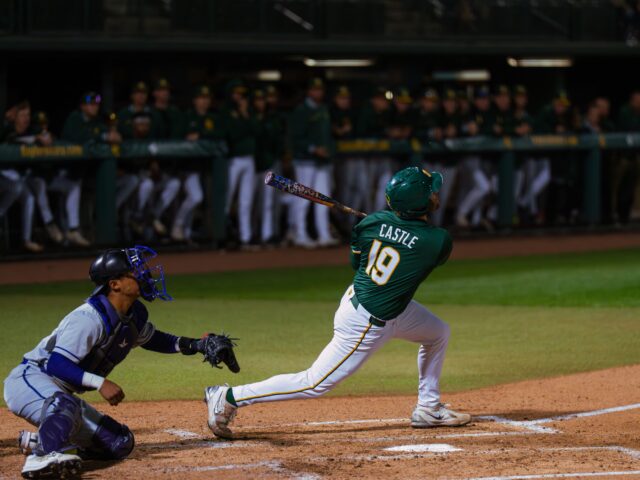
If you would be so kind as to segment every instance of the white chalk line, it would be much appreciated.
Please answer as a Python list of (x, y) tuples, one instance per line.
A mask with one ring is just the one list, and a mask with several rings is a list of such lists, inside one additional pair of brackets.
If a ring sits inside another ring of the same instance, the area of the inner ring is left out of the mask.
[(304, 422), (266, 425), (243, 426), (242, 429), (249, 429), (253, 430), (258, 429), (289, 427), (321, 426), (334, 425), (366, 424), (387, 423), (399, 423), (408, 424), (410, 420), (407, 416), (403, 418), (375, 419), (343, 420), (320, 421), (316, 422)]
[(163, 432), (182, 438), (189, 439), (198, 438), (202, 438), (202, 435), (201, 435), (197, 433), (185, 430), (177, 429), (167, 429)]
[(633, 404), (596, 410), (556, 416), (534, 420), (520, 421), (512, 420), (498, 416), (479, 416), (475, 419), (492, 421), (503, 424), (522, 428), (540, 433), (545, 433), (552, 434), (560, 432), (556, 429), (540, 426), (542, 424), (555, 422), (579, 418), (589, 417), (631, 410), (640, 408), (640, 403)]
[[(485, 420), (521, 428), (537, 433), (542, 433), (546, 434), (559, 432), (554, 428), (538, 426), (541, 424), (572, 419), (577, 418), (581, 418), (625, 411), (640, 408), (640, 403), (629, 405), (563, 415), (533, 420), (520, 421), (507, 419), (508, 418), (493, 415), (489, 415), (473, 417), (473, 420)], [(400, 423), (405, 424), (409, 422), (409, 418), (390, 418), (386, 419), (333, 420), (329, 421), (305, 422), (278, 424), (245, 426), (238, 428), (238, 431), (261, 429), (268, 429), (286, 427), (294, 427), (338, 425), (389, 423)], [(166, 429), (165, 432), (181, 438), (201, 438), (202, 435), (190, 431), (178, 429)]]
[[(555, 452), (601, 451), (607, 451), (619, 453), (626, 455), (636, 460), (640, 460), (640, 451), (620, 446), (585, 446), (583, 447), (534, 447), (529, 449), (536, 451)], [(521, 452), (529, 448), (503, 448), (499, 449), (471, 450), (467, 449), (452, 450), (445, 452), (421, 452), (418, 454), (405, 455), (400, 457), (407, 458), (417, 458), (430, 457), (435, 455), (448, 454), (453, 453), (459, 455), (469, 454), (498, 456), (506, 453)], [(344, 456), (339, 458), (344, 459), (353, 460), (372, 459), (378, 459), (397, 458), (398, 456), (381, 455), (353, 456)], [(389, 449), (384, 450), (389, 451)]]
[[(246, 448), (259, 445), (255, 442), (239, 442), (217, 441), (211, 441), (204, 440), (188, 444), (190, 448), (224, 449), (231, 448)], [(184, 448), (185, 444), (181, 443), (168, 443), (164, 444), (151, 446), (146, 446), (146, 448), (153, 449), (177, 449)], [(142, 446), (145, 447), (144, 443)]]
[[(454, 434), (446, 434), (429, 436), (411, 435), (390, 436), (366, 438), (352, 438), (348, 439), (348, 442), (364, 442), (368, 443), (375, 442), (381, 442), (401, 440), (410, 440), (423, 441), (433, 439), (445, 439), (470, 438), (504, 436), (522, 436), (535, 435), (539, 434), (538, 432), (526, 431), (499, 431), (497, 432), (481, 432)], [(327, 440), (326, 443), (335, 443), (335, 440)]]
[[(628, 456), (635, 460), (640, 460), (640, 451), (625, 447), (619, 446), (583, 446), (579, 447), (530, 447), (531, 450), (542, 452), (569, 452), (592, 451), (606, 451), (618, 453)], [(505, 453), (518, 452), (525, 450), (522, 448), (508, 448), (504, 449), (494, 449), (478, 450), (474, 451), (470, 450), (467, 452), (478, 454), (498, 456)]]
[[(538, 424), (548, 423), (576, 418), (588, 417), (636, 409), (640, 408), (640, 403), (629, 405), (563, 415), (533, 420), (520, 421), (512, 420), (502, 417), (489, 415), (485, 416), (474, 416), (471, 420), (488, 420), (523, 428), (540, 433), (558, 433), (555, 429), (548, 427), (540, 427)], [(410, 420), (406, 417), (401, 418), (388, 418), (348, 420), (337, 420), (310, 422), (303, 422), (279, 424), (257, 425), (243, 426), (242, 429), (267, 429), (285, 427), (299, 427), (360, 424), (393, 423), (407, 424)]]
[[(350, 443), (354, 442), (363, 443), (388, 442), (403, 440), (411, 440), (422, 441), (432, 439), (478, 438), (483, 437), (510, 436), (523, 436), (540, 434), (539, 432), (527, 431), (499, 431), (497, 432), (478, 432), (434, 435), (430, 436), (422, 435), (406, 435), (377, 437), (355, 438), (346, 439), (345, 441)], [(163, 431), (177, 437), (188, 439), (200, 439), (204, 440), (209, 437), (192, 432), (181, 430), (168, 429)], [(314, 439), (312, 443), (336, 443), (336, 439), (322, 440)], [(253, 441), (251, 445), (258, 445), (260, 441)], [(216, 442), (212, 441), (208, 443), (222, 444), (226, 442)], [(247, 447), (250, 443), (244, 443)], [(240, 444), (237, 441), (233, 443)]]
[(552, 428), (539, 426), (534, 424), (530, 421), (521, 421), (511, 420), (504, 417), (497, 416), (491, 415), (486, 416), (481, 416), (475, 417), (476, 419), (490, 421), (519, 428), (522, 428), (534, 432), (542, 434), (554, 434), (558, 433), (558, 430)]
[(567, 420), (577, 418), (581, 418), (601, 415), (611, 413), (626, 411), (640, 408), (640, 403), (608, 408), (584, 412), (563, 415), (547, 418), (529, 421), (532, 423), (536, 424), (553, 422)]
[(572, 473), (539, 474), (527, 475), (501, 476), (467, 478), (466, 480), (524, 480), (537, 479), (560, 478), (577, 478), (592, 477), (615, 476), (640, 475), (640, 470), (636, 470), (634, 471), (616, 471), (594, 472)]
[(318, 480), (323, 477), (313, 473), (303, 472), (297, 472), (286, 468), (281, 462), (275, 461), (263, 461), (259, 462), (244, 464), (234, 464), (211, 466), (179, 467), (170, 470), (174, 472), (205, 472), (231, 470), (238, 470), (262, 468), (266, 468), (276, 473), (298, 480)]

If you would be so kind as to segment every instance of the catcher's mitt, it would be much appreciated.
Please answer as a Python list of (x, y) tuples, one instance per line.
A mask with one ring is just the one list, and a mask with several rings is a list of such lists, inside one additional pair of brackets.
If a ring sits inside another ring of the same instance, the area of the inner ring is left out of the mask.
[(220, 335), (211, 333), (200, 340), (201, 345), (199, 349), (204, 355), (204, 361), (208, 361), (213, 367), (220, 368), (219, 363), (225, 363), (231, 372), (237, 373), (241, 370), (232, 348), (237, 344), (233, 342), (238, 339), (230, 337), (224, 333)]

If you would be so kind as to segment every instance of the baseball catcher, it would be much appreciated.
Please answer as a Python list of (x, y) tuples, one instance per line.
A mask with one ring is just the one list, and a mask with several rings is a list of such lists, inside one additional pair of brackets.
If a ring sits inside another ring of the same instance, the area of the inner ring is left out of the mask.
[(256, 403), (317, 397), (329, 391), (352, 374), (376, 351), (394, 337), (418, 343), (419, 388), (417, 404), (411, 416), (411, 425), (416, 428), (465, 425), (472, 419), (469, 414), (456, 412), (441, 402), (439, 382), (450, 333), (448, 325), (412, 298), (419, 285), (434, 269), (446, 262), (452, 249), (452, 241), (448, 232), (429, 223), (429, 216), (439, 208), (439, 192), (443, 179), (440, 174), (411, 167), (398, 172), (386, 185), (386, 198), (391, 211), (380, 211), (367, 216), (353, 228), (351, 248), (351, 263), (356, 272), (353, 283), (346, 289), (334, 318), (334, 336), (310, 368), (299, 373), (279, 375), (260, 382), (232, 387), (212, 386), (204, 390), (208, 409), (208, 425), (215, 435), (224, 438), (233, 437), (229, 425), (239, 408)]
[(147, 262), (157, 254), (151, 249), (142, 245), (131, 248), (106, 250), (91, 263), (89, 274), (96, 287), (87, 301), (64, 317), (58, 326), (31, 351), (25, 354), (23, 360), (6, 378), (4, 394), (8, 408), (37, 428), (37, 432), (20, 431), (19, 446), (27, 456), (22, 472), (24, 478), (68, 478), (79, 474), (84, 459), (116, 460), (126, 458), (134, 447), (134, 435), (127, 426), (100, 412), (76, 395), (95, 389), (112, 405), (118, 405), (125, 397), (122, 388), (107, 378), (111, 371), (136, 347), (167, 354), (180, 353), (187, 355), (203, 354), (206, 361), (219, 368), (222, 362), (233, 372), (238, 372), (240, 368), (233, 352), (234, 340), (225, 335), (208, 334), (200, 339), (181, 337), (159, 331), (148, 319), (148, 311), (138, 297), (150, 302), (157, 298), (166, 301), (172, 300), (166, 289), (162, 266), (150, 267)]

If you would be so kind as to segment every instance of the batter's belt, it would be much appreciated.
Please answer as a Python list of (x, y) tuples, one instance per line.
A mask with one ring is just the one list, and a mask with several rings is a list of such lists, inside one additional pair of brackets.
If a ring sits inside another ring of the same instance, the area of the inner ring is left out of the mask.
[[(378, 318), (372, 315), (370, 315), (369, 319), (369, 323), (375, 326), (380, 327), (385, 327), (386, 325), (386, 321)], [(354, 295), (353, 295), (350, 300), (355, 310), (356, 309), (357, 310), (360, 303), (357, 298), (354, 291)]]

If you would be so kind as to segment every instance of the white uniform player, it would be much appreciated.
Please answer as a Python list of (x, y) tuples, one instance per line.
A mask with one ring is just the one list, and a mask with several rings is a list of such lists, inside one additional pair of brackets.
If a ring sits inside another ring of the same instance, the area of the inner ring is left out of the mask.
[(256, 403), (317, 397), (329, 391), (353, 373), (376, 351), (393, 338), (400, 338), (420, 344), (418, 355), (419, 383), (418, 403), (411, 417), (412, 426), (420, 428), (444, 425), (452, 426), (463, 425), (470, 421), (470, 415), (454, 412), (440, 402), (439, 382), (450, 332), (448, 325), (412, 298), (419, 285), (433, 269), (446, 261), (451, 250), (451, 240), (448, 233), (427, 223), (426, 215), (438, 207), (438, 191), (442, 182), (442, 176), (412, 167), (398, 172), (389, 183), (386, 190), (392, 212), (382, 211), (371, 214), (354, 227), (352, 242), (352, 265), (357, 271), (353, 283), (343, 296), (334, 318), (334, 336), (310, 368), (299, 373), (279, 375), (260, 382), (232, 387), (213, 386), (205, 389), (205, 400), (208, 406), (208, 425), (216, 436), (231, 439), (229, 426), (238, 408)]

